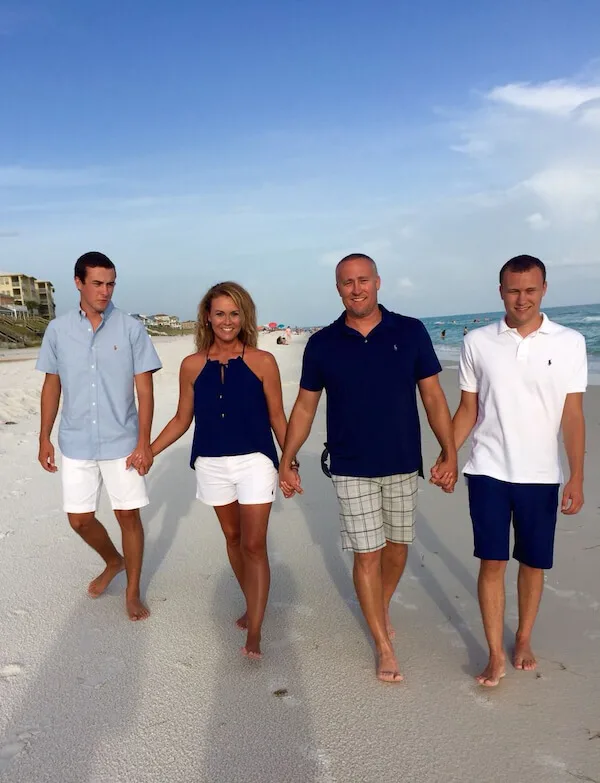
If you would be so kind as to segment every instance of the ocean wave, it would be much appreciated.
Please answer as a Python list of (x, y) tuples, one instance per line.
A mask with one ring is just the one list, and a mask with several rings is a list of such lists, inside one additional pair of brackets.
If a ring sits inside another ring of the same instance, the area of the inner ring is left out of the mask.
[(593, 315), (595, 316), (586, 316), (580, 320), (583, 322), (600, 322), (600, 316), (599, 316)]

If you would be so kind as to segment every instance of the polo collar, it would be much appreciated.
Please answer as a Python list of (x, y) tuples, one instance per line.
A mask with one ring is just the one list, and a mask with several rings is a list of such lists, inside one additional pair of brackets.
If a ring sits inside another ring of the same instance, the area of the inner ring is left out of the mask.
[[(542, 317), (542, 322), (536, 333), (548, 334), (552, 332), (554, 327), (553, 322), (549, 319), (545, 313), (541, 313)], [(516, 328), (509, 327), (504, 316), (498, 323), (498, 334), (509, 332), (517, 331)]]
[[(382, 316), (381, 320), (374, 329), (387, 328), (392, 324), (391, 314), (382, 304), (378, 304)], [(344, 311), (334, 323), (339, 330), (354, 334), (358, 331), (346, 325), (346, 311)]]

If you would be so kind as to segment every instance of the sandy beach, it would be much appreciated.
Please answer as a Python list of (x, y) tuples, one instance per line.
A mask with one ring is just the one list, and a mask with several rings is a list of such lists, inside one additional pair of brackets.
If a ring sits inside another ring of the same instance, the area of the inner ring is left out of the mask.
[[(524, 673), (511, 669), (497, 689), (482, 689), (473, 679), (487, 659), (476, 594), (477, 562), (474, 558), (464, 482), (451, 497), (421, 481), (417, 535), (406, 572), (394, 598), (393, 619), (397, 632), (396, 648), (406, 681), (398, 686), (381, 684), (375, 679), (373, 654), (351, 581), (351, 556), (341, 551), (335, 496), (318, 463), (325, 435), (325, 405), (322, 401), (310, 439), (299, 456), (305, 494), (288, 502), (278, 496), (268, 532), (273, 584), (263, 634), (264, 661), (254, 662), (239, 655), (244, 636), (233, 626), (242, 606), (214, 512), (194, 500), (194, 476), (188, 465), (191, 432), (157, 459), (149, 477), (151, 505), (142, 512), (147, 536), (143, 586), (152, 617), (144, 623), (131, 623), (124, 614), (122, 575), (98, 601), (86, 597), (87, 582), (100, 571), (100, 560), (73, 534), (61, 509), (60, 480), (37, 465), (38, 409), (42, 377), (33, 370), (36, 351), (0, 364), (0, 780), (10, 783), (186, 783), (222, 781), (226, 783), (397, 783), (492, 783), (600, 782), (600, 484), (600, 387), (590, 387), (585, 399), (588, 431), (586, 504), (580, 516), (559, 518), (554, 569), (549, 574), (534, 638), (538, 672)], [(193, 349), (191, 337), (155, 339), (165, 369), (155, 376), (155, 434), (176, 410), (179, 363)], [(304, 338), (277, 347), (274, 334), (261, 336), (261, 347), (273, 351), (279, 362), (288, 413), (296, 396)], [(510, 643), (516, 626), (515, 565), (510, 563), (506, 636)], [(451, 364), (441, 377), (453, 411), (458, 399), (456, 368)], [(424, 453), (427, 470), (437, 454), (436, 442), (424, 423)], [(99, 516), (115, 538), (118, 526), (104, 497)]]

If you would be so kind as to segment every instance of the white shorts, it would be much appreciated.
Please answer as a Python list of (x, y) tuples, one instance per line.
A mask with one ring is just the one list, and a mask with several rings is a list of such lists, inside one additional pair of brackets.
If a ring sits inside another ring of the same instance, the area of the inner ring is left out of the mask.
[(221, 506), (230, 504), (237, 500), (240, 504), (247, 505), (272, 503), (275, 497), (278, 474), (272, 461), (262, 453), (250, 453), (252, 454), (218, 457), (198, 457), (195, 462), (197, 485), (196, 498), (210, 506)]
[(63, 493), (63, 508), (66, 513), (88, 513), (97, 511), (102, 486), (105, 485), (113, 510), (129, 510), (141, 508), (149, 504), (145, 479), (133, 468), (126, 470), (126, 458), (111, 460), (78, 460), (63, 456), (61, 470)]

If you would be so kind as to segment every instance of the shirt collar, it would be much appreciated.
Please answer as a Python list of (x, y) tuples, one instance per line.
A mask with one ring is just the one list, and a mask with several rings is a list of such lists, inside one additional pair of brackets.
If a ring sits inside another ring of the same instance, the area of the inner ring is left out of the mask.
[[(101, 316), (103, 322), (107, 320), (115, 308), (115, 307), (111, 300), (108, 304), (104, 312)], [(85, 320), (87, 317), (86, 313), (79, 306), (78, 311), (80, 320)]]
[[(545, 313), (541, 313), (542, 317), (542, 323), (536, 332), (547, 334), (552, 332), (554, 327), (553, 322), (549, 319)], [(508, 325), (504, 316), (498, 323), (498, 334), (500, 334), (511, 331), (517, 331), (516, 329), (508, 326)]]
[[(391, 316), (389, 311), (382, 304), (378, 304), (382, 316), (381, 320), (374, 329), (381, 328), (388, 328), (391, 324)], [(346, 312), (344, 311), (334, 323), (338, 329), (349, 332), (353, 334), (356, 333), (356, 330), (346, 325)]]

